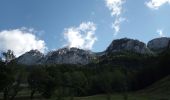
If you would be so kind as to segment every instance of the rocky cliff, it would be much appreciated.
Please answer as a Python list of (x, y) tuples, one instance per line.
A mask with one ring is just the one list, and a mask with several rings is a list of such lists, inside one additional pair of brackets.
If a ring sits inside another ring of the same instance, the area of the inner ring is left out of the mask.
[(44, 55), (45, 54), (43, 54), (37, 50), (32, 50), (28, 52), (27, 52), (16, 59), (17, 62), (21, 64), (30, 65), (38, 64), (42, 62), (39, 62), (43, 59)]
[(146, 44), (137, 40), (125, 38), (120, 39), (114, 40), (113, 41), (110, 45), (106, 50), (106, 52), (112, 53), (121, 52), (127, 51), (143, 54), (149, 54), (152, 52), (147, 48)]
[(152, 40), (148, 42), (147, 47), (146, 44), (138, 40), (131, 39), (125, 38), (113, 40), (112, 42), (106, 50), (102, 52), (98, 53), (94, 53), (90, 51), (80, 49), (76, 48), (64, 48), (49, 52), (47, 55), (45, 55), (36, 50), (32, 50), (22, 55), (18, 58), (16, 59), (18, 63), (23, 64), (29, 65), (40, 64), (79, 64), (83, 65), (88, 64), (98, 59), (98, 58), (102, 58), (102, 56), (107, 56), (113, 53), (119, 55), (120, 52), (128, 52), (140, 54), (145, 55), (150, 55), (160, 53), (170, 48), (170, 38), (164, 37), (162, 38), (157, 38)]
[(160, 37), (162, 38), (157, 38), (150, 41), (149, 41), (147, 45), (150, 50), (156, 53), (160, 53), (168, 49), (169, 49), (170, 45), (170, 38), (166, 37)]
[(45, 64), (82, 64), (82, 65), (90, 63), (95, 57), (95, 55), (90, 51), (88, 51), (76, 48), (61, 48), (63, 49), (59, 49), (59, 50), (48, 53), (45, 58), (44, 61)]

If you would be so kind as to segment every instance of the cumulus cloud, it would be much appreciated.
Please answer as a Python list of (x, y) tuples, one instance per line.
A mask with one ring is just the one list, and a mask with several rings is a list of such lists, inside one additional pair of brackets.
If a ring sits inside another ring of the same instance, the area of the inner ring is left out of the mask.
[(148, 7), (155, 10), (159, 9), (159, 7), (167, 3), (170, 4), (170, 0), (150, 0), (150, 1), (145, 3), (147, 7)]
[(164, 37), (165, 36), (162, 29), (158, 29), (157, 32), (160, 37)]
[(106, 4), (106, 5), (111, 12), (111, 16), (114, 17), (115, 17), (115, 19), (112, 25), (112, 27), (115, 31), (115, 34), (113, 35), (117, 35), (117, 34), (120, 30), (120, 25), (124, 20), (125, 22), (125, 18), (122, 18), (121, 16), (123, 9), (122, 7), (125, 1), (126, 0), (105, 0)]
[(76, 27), (72, 27), (65, 29), (64, 34), (65, 40), (66, 38), (67, 43), (66, 45), (70, 47), (74, 47), (87, 50), (93, 49), (92, 48), (94, 44), (97, 39), (96, 35), (95, 37), (96, 25), (92, 22), (84, 22), (79, 25), (81, 26)]
[(46, 48), (45, 43), (44, 41), (39, 39), (33, 34), (34, 30), (32, 29), (21, 28), (21, 29), (6, 30), (0, 31), (0, 51), (3, 52), (9, 50), (9, 49), (12, 50), (17, 57), (33, 49), (34, 50), (36, 49), (42, 52), (44, 52)]

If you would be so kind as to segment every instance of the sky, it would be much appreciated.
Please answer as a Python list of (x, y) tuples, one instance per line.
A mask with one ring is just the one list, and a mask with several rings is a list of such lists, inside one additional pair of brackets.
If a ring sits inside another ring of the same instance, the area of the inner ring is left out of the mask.
[(44, 53), (52, 50), (56, 50), (60, 48), (67, 47), (75, 47), (86, 50), (90, 50), (94, 52), (100, 52), (105, 50), (113, 40), (126, 37), (128, 38), (137, 39), (146, 43), (151, 39), (159, 37), (170, 37), (170, 0), (0, 0), (0, 51), (3, 52), (9, 49), (13, 50), (15, 55), (18, 56), (33, 49), (36, 49)]

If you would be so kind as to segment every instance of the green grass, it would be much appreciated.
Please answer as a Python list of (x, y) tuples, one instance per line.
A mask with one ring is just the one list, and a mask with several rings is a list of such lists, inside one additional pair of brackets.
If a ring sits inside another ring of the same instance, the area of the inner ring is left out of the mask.
[[(128, 100), (170, 100), (170, 76), (167, 77), (155, 83), (147, 88), (136, 92), (130, 93), (128, 93)], [(74, 100), (107, 100), (107, 95), (102, 94), (100, 95), (89, 96), (83, 97), (74, 97)], [(14, 100), (30, 100), (29, 97), (30, 91), (28, 90), (24, 90), (20, 92), (19, 93), (16, 99)], [(111, 100), (124, 100), (122, 94), (112, 94), (111, 96)], [(43, 99), (39, 94), (36, 94), (36, 98), (33, 100), (47, 100), (47, 99)], [(63, 99), (65, 100), (70, 100), (69, 96), (68, 98)], [(58, 100), (55, 98), (51, 98), (53, 99), (49, 99), (50, 100)], [(0, 97), (2, 97), (2, 94), (0, 94)], [(0, 99), (1, 100), (2, 98)]]
[(157, 82), (145, 89), (139, 92), (141, 92), (149, 94), (160, 94), (164, 95), (162, 94), (166, 95), (170, 95), (170, 76), (167, 77)]
[[(131, 93), (129, 94), (128, 95), (128, 100), (170, 100), (170, 96), (166, 95), (153, 95), (141, 94), (135, 93)], [(74, 100), (107, 100), (107, 95), (94, 95), (94, 96), (78, 97), (74, 97)], [(111, 96), (111, 100), (124, 100), (122, 95), (120, 94), (112, 94)], [(30, 100), (29, 96), (16, 96), (18, 97), (14, 100)], [(37, 97), (33, 100), (57, 100), (56, 98), (46, 99), (41, 98), (43, 97)], [(63, 99), (65, 100), (70, 100), (69, 96), (68, 98)]]
[[(149, 95), (145, 94), (144, 96), (144, 94), (140, 94), (132, 93), (133, 94), (128, 94), (128, 100), (170, 100), (170, 96), (166, 95), (167, 96), (159, 95)], [(95, 96), (81, 97), (76, 97), (75, 100), (107, 100), (107, 96), (105, 95), (95, 95)], [(111, 96), (111, 100), (124, 100), (123, 96), (119, 94), (114, 94)]]

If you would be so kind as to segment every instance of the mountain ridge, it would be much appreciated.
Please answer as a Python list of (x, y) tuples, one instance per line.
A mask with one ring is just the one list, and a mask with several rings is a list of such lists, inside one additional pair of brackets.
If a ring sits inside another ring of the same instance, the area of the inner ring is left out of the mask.
[[(170, 38), (166, 37), (160, 37), (162, 38), (157, 38), (150, 40), (146, 45), (145, 43), (135, 39), (125, 38), (117, 39), (113, 40), (111, 44), (107, 47), (107, 49), (102, 52), (93, 52), (89, 50), (85, 50), (77, 48), (69, 48), (67, 47), (63, 48), (53, 51), (50, 52), (45, 55), (36, 50), (32, 50), (24, 54), (17, 58), (16, 57), (17, 63), (22, 64), (30, 65), (39, 64), (78, 64), (85, 65), (93, 62), (97, 59), (103, 56), (108, 55), (116, 54), (119, 55), (125, 55), (127, 54), (122, 52), (128, 52), (135, 53), (143, 55), (154, 55), (161, 52), (165, 51), (170, 45)], [(162, 44), (162, 48), (159, 48), (161, 47), (156, 45), (158, 44)]]

